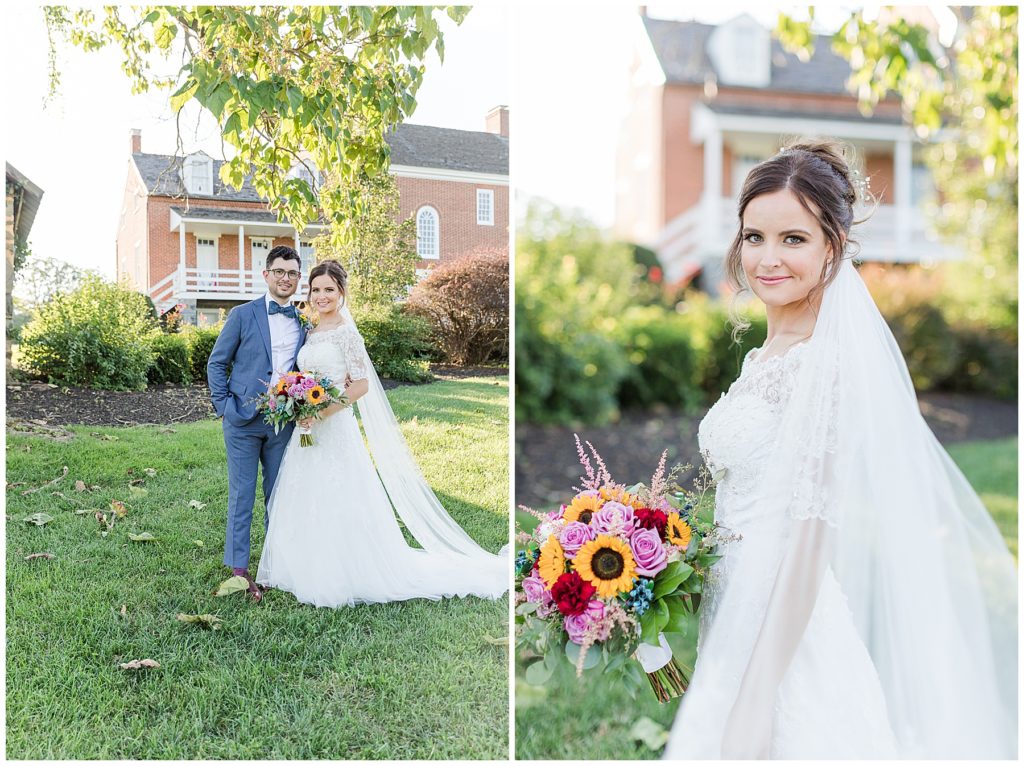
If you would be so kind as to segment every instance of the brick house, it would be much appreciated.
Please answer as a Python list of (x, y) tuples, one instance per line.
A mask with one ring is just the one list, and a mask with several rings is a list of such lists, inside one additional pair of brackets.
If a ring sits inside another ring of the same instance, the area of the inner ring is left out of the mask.
[(863, 116), (845, 84), (851, 70), (847, 62), (832, 51), (829, 37), (818, 35), (813, 56), (806, 63), (785, 51), (769, 31), (747, 14), (718, 25), (651, 19), (642, 10), (637, 23), (628, 113), (624, 121), (617, 154), (615, 231), (618, 236), (653, 249), (662, 263), (667, 283), (680, 283), (703, 271), (702, 286), (716, 293), (722, 277), (722, 261), (736, 230), (736, 199), (745, 176), (755, 164), (773, 155), (788, 136), (834, 137), (855, 146), (878, 204), (867, 223), (854, 229), (865, 260), (908, 262), (954, 258), (960, 253), (942, 244), (929, 229), (920, 204), (932, 193), (929, 172), (919, 160), (920, 146), (911, 127), (903, 122), (899, 101), (890, 98), (879, 104), (871, 118)]
[(10, 369), (11, 353), (11, 325), (14, 307), (12, 294), (14, 283), (14, 274), (17, 248), (22, 245), (27, 245), (29, 235), (43, 195), (44, 191), (8, 162), (6, 166), (5, 198), (6, 218), (6, 339), (6, 369)]
[[(183, 157), (142, 152), (141, 131), (131, 131), (130, 158), (117, 239), (117, 272), (151, 297), (161, 311), (177, 303), (186, 305), (185, 318), (198, 322), (215, 321), (219, 311), (264, 294), (266, 287), (262, 277), (266, 254), (274, 247), (286, 243), (300, 252), (306, 274), (314, 260), (310, 241), (322, 228), (311, 224), (301, 236), (288, 223), (280, 223), (247, 180), (239, 191), (225, 185), (218, 179), (221, 162), (199, 152)], [(486, 115), (485, 131), (468, 131), (407, 124), (400, 125), (386, 137), (391, 150), (391, 172), (397, 179), (401, 219), (416, 216), (420, 275), (435, 265), (480, 250), (507, 252), (509, 205), (508, 165), (509, 137), (508, 108), (501, 105)], [(295, 295), (306, 293), (304, 279)]]

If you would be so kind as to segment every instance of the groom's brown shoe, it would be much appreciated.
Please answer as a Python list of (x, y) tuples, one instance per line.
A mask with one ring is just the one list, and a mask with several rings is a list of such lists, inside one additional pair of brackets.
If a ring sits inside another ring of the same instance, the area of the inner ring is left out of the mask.
[(258, 603), (262, 601), (263, 595), (263, 590), (249, 574), (246, 568), (236, 567), (232, 569), (234, 575), (244, 577), (248, 583), (247, 594), (254, 602)]

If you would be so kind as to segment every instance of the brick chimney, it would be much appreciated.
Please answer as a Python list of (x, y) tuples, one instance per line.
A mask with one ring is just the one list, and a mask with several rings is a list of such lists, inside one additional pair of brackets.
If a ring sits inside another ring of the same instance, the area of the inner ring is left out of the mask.
[(487, 114), (485, 120), (485, 128), (486, 132), (494, 133), (509, 138), (509, 110), (507, 106), (500, 105), (491, 109)]
[(141, 153), (141, 129), (130, 129), (130, 150), (132, 154)]

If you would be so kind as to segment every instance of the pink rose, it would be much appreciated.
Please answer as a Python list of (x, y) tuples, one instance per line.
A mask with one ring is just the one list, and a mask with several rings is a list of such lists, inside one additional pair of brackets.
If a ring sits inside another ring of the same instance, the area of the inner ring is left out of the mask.
[(629, 539), (630, 546), (636, 563), (636, 574), (647, 577), (653, 577), (667, 566), (667, 554), (657, 529), (639, 528), (633, 532)]
[(609, 501), (593, 514), (590, 524), (597, 533), (623, 537), (628, 538), (638, 525), (635, 518), (633, 508), (614, 501)]
[(594, 539), (596, 535), (593, 529), (588, 525), (582, 522), (574, 521), (567, 524), (562, 530), (559, 536), (559, 540), (565, 554), (566, 558), (574, 558), (582, 545)]
[(547, 593), (547, 588), (545, 582), (535, 571), (522, 580), (522, 585), (523, 591), (528, 601), (536, 603), (543, 603), (545, 593)]
[(302, 382), (302, 386), (305, 390), (309, 390), (315, 387), (317, 384), (316, 380), (311, 377), (305, 377)]
[(592, 599), (584, 612), (578, 615), (565, 616), (563, 624), (569, 638), (573, 643), (582, 644), (584, 636), (588, 629), (599, 624), (604, 616), (605, 608), (604, 603), (597, 599)]

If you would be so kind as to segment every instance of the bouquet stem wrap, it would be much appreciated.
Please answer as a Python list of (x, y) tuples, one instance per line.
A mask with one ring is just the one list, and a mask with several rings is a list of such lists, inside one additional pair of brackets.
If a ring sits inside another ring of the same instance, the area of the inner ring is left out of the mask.
[(688, 682), (680, 667), (676, 662), (664, 634), (659, 633), (659, 646), (653, 646), (649, 644), (641, 644), (637, 649), (635, 655), (643, 667), (653, 690), (660, 703), (665, 703), (675, 697), (681, 696), (687, 689)]
[(305, 447), (312, 446), (314, 442), (313, 441), (312, 432), (310, 428), (306, 428), (302, 426), (299, 426), (300, 438), (300, 446)]

